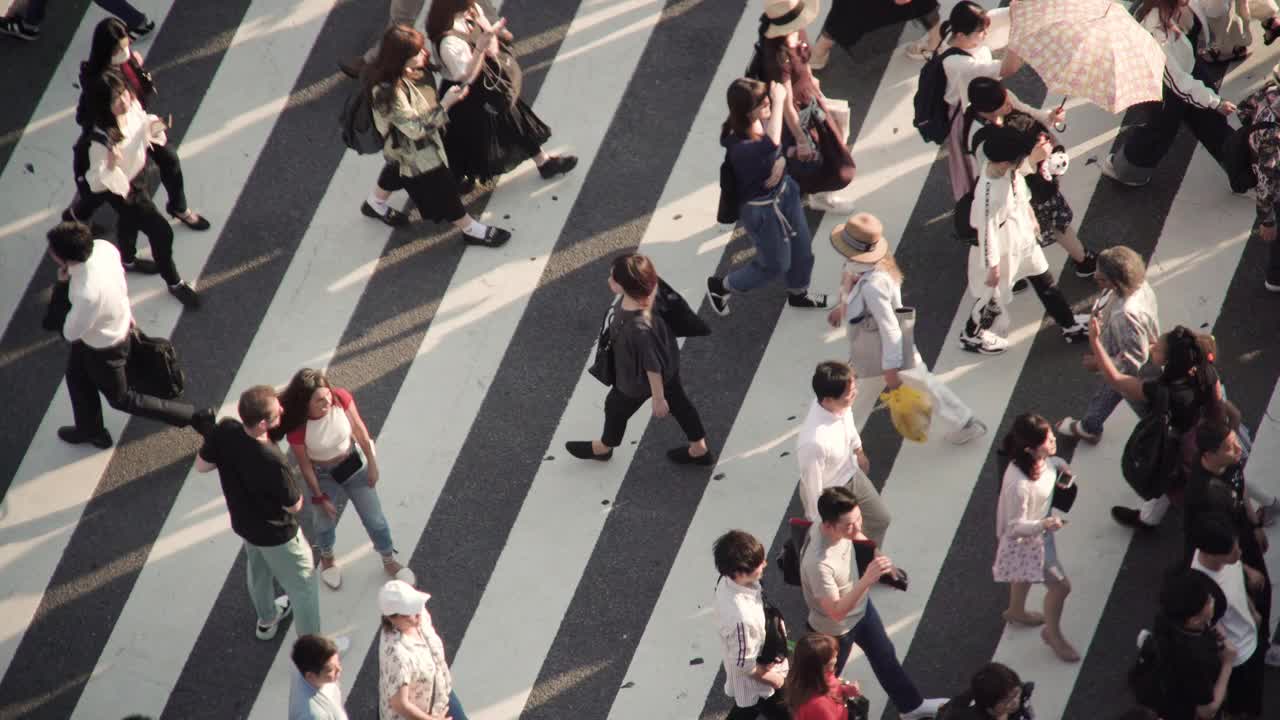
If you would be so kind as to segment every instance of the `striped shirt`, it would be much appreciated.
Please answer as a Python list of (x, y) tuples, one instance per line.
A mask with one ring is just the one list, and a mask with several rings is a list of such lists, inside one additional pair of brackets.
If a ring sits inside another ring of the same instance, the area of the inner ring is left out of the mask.
[(726, 673), (725, 694), (733, 698), (738, 707), (751, 707), (761, 699), (771, 697), (775, 691), (773, 687), (750, 675), (756, 668), (757, 658), (765, 642), (765, 619), (762, 590), (758, 583), (743, 587), (727, 577), (721, 577), (716, 586), (714, 607), (719, 627), (724, 666)]

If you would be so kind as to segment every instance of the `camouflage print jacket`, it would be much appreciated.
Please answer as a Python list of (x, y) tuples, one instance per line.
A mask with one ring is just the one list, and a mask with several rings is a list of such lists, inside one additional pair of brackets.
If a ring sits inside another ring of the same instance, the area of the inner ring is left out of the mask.
[[(1249, 136), (1255, 159), (1254, 168), (1257, 179), (1255, 191), (1258, 219), (1262, 222), (1274, 222), (1276, 218), (1276, 204), (1280, 202), (1280, 126), (1258, 129)], [(1280, 85), (1271, 83), (1242, 101), (1238, 108), (1239, 117), (1243, 125), (1258, 122), (1280, 122), (1276, 109), (1280, 106)]]

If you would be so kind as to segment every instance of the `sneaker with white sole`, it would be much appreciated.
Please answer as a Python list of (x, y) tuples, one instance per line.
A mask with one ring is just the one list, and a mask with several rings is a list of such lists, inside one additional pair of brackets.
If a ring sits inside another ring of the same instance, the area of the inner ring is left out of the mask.
[(1276, 293), (1280, 293), (1280, 280), (1274, 283), (1269, 280), (1264, 280), (1264, 289), (1269, 292)]
[(955, 445), (962, 445), (986, 434), (988, 430), (987, 426), (980, 420), (972, 416), (964, 425), (950, 432), (945, 436), (947, 441)]
[(982, 354), (991, 355), (1004, 353), (1008, 348), (1008, 340), (986, 330), (981, 330), (974, 336), (963, 332), (960, 337), (961, 347), (965, 350)]
[(1101, 435), (1087, 432), (1083, 427), (1080, 421), (1070, 416), (1066, 416), (1055, 425), (1054, 429), (1059, 436), (1063, 437), (1080, 439), (1090, 444), (1097, 444), (1100, 440)]
[(943, 705), (947, 703), (949, 699), (943, 698), (932, 698), (928, 699), (924, 699), (920, 705), (910, 711), (900, 713), (901, 720), (923, 720), (927, 718), (934, 718)]
[(842, 214), (852, 214), (854, 207), (854, 201), (850, 198), (834, 192), (811, 193), (808, 197), (808, 207), (825, 212), (834, 212)]
[(38, 25), (29, 25), (21, 18), (15, 17), (0, 18), (0, 34), (6, 35), (28, 41), (34, 40), (40, 38), (40, 29)]
[(345, 654), (350, 648), (352, 643), (349, 636), (342, 635), (340, 636), (334, 636), (330, 638), (334, 643), (340, 656)]
[(1115, 153), (1107, 153), (1098, 163), (1101, 174), (1121, 184), (1131, 187), (1141, 187), (1149, 183), (1149, 179), (1146, 181), (1134, 181), (1122, 179), (1119, 175), (1115, 168), (1113, 158)]
[(260, 623), (256, 624), (256, 635), (258, 639), (266, 641), (274, 638), (278, 630), (280, 622), (291, 615), (292, 611), (292, 605), (287, 595), (283, 595), (276, 598), (275, 603), (277, 610), (277, 614), (275, 619), (271, 623), (264, 625)]
[(712, 309), (717, 315), (726, 316), (730, 313), (728, 302), (729, 304), (730, 293), (724, 284), (722, 278), (712, 276), (707, 278), (708, 299)]
[(1069, 327), (1062, 328), (1062, 334), (1065, 341), (1069, 343), (1074, 343), (1086, 341), (1088, 339), (1089, 331), (1090, 316), (1086, 314), (1079, 314), (1074, 316), (1074, 324)]
[(911, 59), (919, 61), (926, 62), (932, 58), (934, 54), (933, 48), (925, 41), (908, 44), (904, 49), (904, 55)]

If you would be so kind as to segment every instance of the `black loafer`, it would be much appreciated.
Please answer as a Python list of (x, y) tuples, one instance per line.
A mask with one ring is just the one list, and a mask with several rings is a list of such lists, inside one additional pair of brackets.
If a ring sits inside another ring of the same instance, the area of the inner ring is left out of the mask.
[(611, 448), (607, 453), (600, 455), (594, 453), (591, 441), (569, 441), (565, 443), (565, 447), (569, 454), (578, 459), (602, 461), (607, 461), (611, 459), (613, 452)]
[(493, 248), (500, 247), (510, 240), (512, 235), (510, 231), (493, 226), (489, 226), (483, 238), (477, 238), (463, 233), (464, 240), (467, 244), (483, 246)]
[(715, 453), (709, 450), (701, 456), (694, 457), (690, 454), (687, 445), (667, 450), (667, 456), (669, 460), (675, 464), (680, 465), (714, 466), (717, 459)]
[(178, 283), (179, 284), (168, 286), (169, 293), (179, 300), (185, 307), (193, 309), (200, 307), (200, 299), (195, 289), (185, 281)]
[(131, 38), (136, 41), (141, 40), (151, 34), (154, 30), (156, 26), (154, 21), (150, 20), (141, 25), (127, 28), (127, 31)]
[(1111, 510), (1111, 514), (1114, 520), (1120, 524), (1132, 528), (1142, 530), (1153, 530), (1156, 526), (1146, 523), (1142, 521), (1140, 511), (1136, 509), (1122, 506), (1113, 506)]
[(148, 275), (154, 275), (159, 273), (159, 269), (156, 263), (152, 260), (144, 258), (136, 258), (131, 261), (123, 261), (122, 264), (126, 272)]
[[(199, 214), (189, 210), (179, 213), (171, 208), (167, 208), (168, 214), (191, 230), (202, 231), (209, 229), (211, 226), (208, 220)], [(186, 216), (186, 212), (192, 212), (196, 218), (194, 221), (188, 220)]]
[(400, 227), (408, 224), (409, 218), (406, 214), (394, 208), (388, 207), (385, 214), (380, 214), (365, 200), (360, 209), (362, 214), (367, 217), (373, 219), (378, 220), (391, 227)]
[(109, 449), (113, 443), (111, 435), (105, 428), (95, 432), (84, 431), (72, 426), (64, 426), (57, 429), (58, 438), (72, 445), (88, 443), (100, 449)]
[(554, 156), (550, 158), (538, 168), (540, 174), (542, 178), (547, 179), (570, 172), (578, 163), (578, 157), (571, 155), (564, 156)]

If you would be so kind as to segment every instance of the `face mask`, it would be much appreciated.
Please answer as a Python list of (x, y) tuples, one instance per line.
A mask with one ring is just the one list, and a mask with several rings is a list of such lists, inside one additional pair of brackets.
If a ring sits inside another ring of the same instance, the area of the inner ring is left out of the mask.
[(118, 66), (124, 64), (130, 58), (130, 51), (128, 47), (123, 48), (118, 48), (111, 58), (111, 63)]

